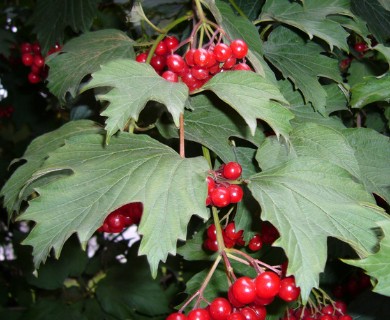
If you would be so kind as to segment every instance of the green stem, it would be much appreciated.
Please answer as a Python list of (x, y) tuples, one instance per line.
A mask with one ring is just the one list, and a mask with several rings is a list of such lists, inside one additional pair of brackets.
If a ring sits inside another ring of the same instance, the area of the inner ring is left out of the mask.
[(222, 229), (219, 219), (218, 212), (215, 206), (212, 206), (212, 211), (214, 223), (216, 228), (216, 232), (218, 247), (219, 252), (221, 252), (225, 250), (226, 249), (224, 243)]
[(203, 298), (203, 293), (211, 279), (222, 258), (221, 255), (218, 255), (207, 275), (201, 286), (186, 302), (180, 309), (179, 312), (183, 312), (183, 311), (191, 302), (193, 300), (198, 296), (199, 296), (197, 300), (196, 305), (198, 305)]
[(248, 19), (248, 18), (238, 5), (236, 4), (234, 0), (229, 0), (229, 2), (232, 6), (239, 14), (241, 16), (247, 19)]
[(206, 159), (209, 165), (210, 169), (212, 169), (212, 164), (211, 157), (209, 149), (202, 145), (202, 149), (203, 155)]
[(199, 20), (203, 22), (204, 20), (205, 22), (206, 18), (202, 7), (201, 2), (200, 0), (195, 0), (196, 10), (197, 8), (197, 13)]

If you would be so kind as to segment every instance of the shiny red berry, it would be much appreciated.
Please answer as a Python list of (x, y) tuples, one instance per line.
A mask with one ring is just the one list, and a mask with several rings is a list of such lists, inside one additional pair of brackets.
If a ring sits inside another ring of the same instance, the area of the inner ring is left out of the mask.
[(169, 51), (175, 51), (177, 48), (179, 44), (179, 39), (174, 36), (168, 36), (163, 40), (165, 44)]
[(300, 294), (300, 288), (296, 286), (295, 280), (293, 276), (289, 277), (287, 277), (281, 280), (280, 285), (280, 289), (278, 294), (281, 299), (287, 302), (291, 302), (297, 300)]
[(232, 306), (228, 300), (222, 297), (218, 297), (213, 300), (209, 306), (209, 311), (210, 315), (213, 320), (226, 320), (226, 319), (232, 312)]
[(210, 195), (211, 196), (211, 200), (214, 205), (218, 207), (224, 207), (230, 204), (230, 194), (229, 190), (225, 187), (223, 186), (219, 186), (212, 191)]
[(34, 60), (34, 56), (32, 54), (28, 53), (24, 53), (22, 56), (22, 63), (26, 66), (31, 66), (33, 64)]
[(250, 250), (255, 252), (260, 250), (262, 248), (263, 244), (260, 234), (255, 234), (250, 241), (249, 240), (248, 246)]
[(175, 72), (168, 70), (164, 72), (163, 71), (162, 78), (164, 78), (166, 80), (170, 82), (178, 82), (178, 76)]
[(242, 188), (238, 185), (230, 185), (228, 188), (230, 193), (231, 203), (237, 203), (241, 201), (243, 197), (244, 194)]
[(166, 319), (167, 320), (187, 320), (187, 316), (182, 313), (176, 312), (177, 313), (173, 313), (169, 315)]
[(184, 71), (186, 67), (186, 63), (182, 57), (180, 55), (176, 54), (173, 54), (168, 56), (166, 62), (169, 69), (174, 72), (179, 74), (183, 72)]
[(142, 53), (141, 53), (137, 55), (135, 60), (138, 62), (143, 63), (145, 63), (147, 59), (148, 53), (144, 52)]
[(255, 284), (252, 279), (246, 276), (244, 276), (239, 278), (233, 283), (232, 288), (232, 293), (237, 302), (241, 304), (248, 304), (254, 302), (256, 295), (256, 289)]
[(229, 162), (223, 166), (223, 170), (222, 173), (223, 177), (230, 180), (234, 180), (238, 179), (241, 175), (242, 171), (242, 168), (240, 164), (236, 162)]
[(214, 48), (213, 52), (215, 57), (217, 61), (221, 62), (225, 62), (227, 59), (231, 57), (232, 53), (232, 52), (231, 48), (227, 45), (223, 43), (218, 43)]
[(257, 276), (255, 280), (256, 291), (256, 295), (261, 298), (270, 298), (275, 297), (278, 293), (280, 289), (280, 279), (278, 275), (276, 273), (268, 271), (265, 271)]
[(240, 59), (244, 58), (246, 55), (248, 51), (248, 47), (245, 41), (244, 41), (240, 39), (235, 39), (237, 40), (233, 40), (230, 44), (230, 47), (232, 51), (232, 54), (235, 58)]
[(189, 312), (187, 316), (187, 319), (190, 320), (210, 320), (210, 316), (208, 311), (205, 309), (197, 308), (199, 309), (194, 309)]

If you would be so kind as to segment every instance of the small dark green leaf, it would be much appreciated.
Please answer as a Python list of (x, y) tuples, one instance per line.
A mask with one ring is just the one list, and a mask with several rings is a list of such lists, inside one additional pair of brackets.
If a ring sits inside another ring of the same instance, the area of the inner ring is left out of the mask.
[(165, 105), (167, 109), (171, 114), (175, 125), (179, 128), (179, 120), (180, 114), (184, 112), (184, 108), (188, 97), (188, 87), (183, 83), (176, 83), (170, 82), (160, 77), (150, 65), (130, 60), (121, 59), (113, 61), (101, 66), (102, 69), (92, 74), (92, 79), (83, 89), (83, 91), (93, 88), (107, 87), (112, 88), (108, 93), (96, 96), (99, 100), (106, 101), (110, 103), (106, 110), (100, 115), (108, 117), (106, 121), (107, 140), (119, 130), (123, 130), (131, 118), (137, 121), (140, 113), (145, 107), (148, 101), (156, 101)]
[(390, 102), (390, 93), (389, 89), (390, 83), (390, 75), (388, 74), (378, 78), (376, 77), (367, 77), (361, 82), (353, 86), (351, 90), (352, 97), (350, 103), (353, 108), (361, 108), (371, 103), (379, 101), (383, 101)]
[(38, 0), (35, 6), (31, 21), (34, 26), (33, 30), (36, 34), (43, 51), (45, 53), (53, 46), (57, 43), (62, 43), (64, 39), (65, 30), (68, 26), (76, 33), (88, 31), (92, 24), (93, 20), (97, 15), (98, 9), (97, 7), (100, 0), (85, 0), (81, 1), (77, 0), (53, 0), (49, 1), (43, 0)]
[(324, 114), (326, 105), (327, 93), (322, 85), (318, 82), (318, 77), (324, 77), (338, 82), (342, 82), (338, 68), (338, 60), (327, 57), (321, 54), (324, 48), (313, 42), (307, 42), (296, 33), (285, 27), (279, 26), (272, 32), (264, 46), (265, 56), (273, 65), (281, 71), (284, 77), (290, 79), (302, 93), (306, 102), (311, 102), (314, 108)]
[(206, 83), (202, 88), (205, 90), (211, 90), (222, 100), (235, 109), (244, 119), (248, 125), (254, 136), (257, 125), (257, 119), (261, 119), (268, 123), (278, 136), (282, 134), (286, 139), (291, 128), (290, 121), (293, 117), (292, 113), (285, 107), (277, 102), (288, 103), (280, 92), (278, 87), (271, 82), (255, 73), (248, 71), (235, 71), (231, 72), (219, 73)]
[(133, 41), (124, 33), (118, 30), (107, 29), (98, 31), (86, 33), (67, 42), (62, 49), (60, 54), (49, 58), (47, 63), (50, 68), (48, 79), (48, 87), (51, 92), (59, 98), (62, 103), (65, 103), (66, 94), (69, 92), (72, 97), (76, 96), (81, 82), (84, 77), (100, 69), (100, 66), (108, 62), (116, 59), (125, 58), (132, 59), (135, 55), (133, 47)]

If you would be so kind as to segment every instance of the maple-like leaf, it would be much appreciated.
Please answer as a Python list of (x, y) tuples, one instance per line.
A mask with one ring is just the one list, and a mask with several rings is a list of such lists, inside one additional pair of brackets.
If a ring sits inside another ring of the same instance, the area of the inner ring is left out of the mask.
[(207, 191), (206, 178), (208, 167), (207, 161), (203, 158), (181, 158), (174, 150), (147, 136), (122, 133), (112, 138), (109, 146), (104, 146), (104, 137), (99, 134), (80, 135), (69, 138), (63, 146), (52, 153), (35, 176), (41, 176), (55, 171), (66, 170), (71, 171), (70, 175), (58, 179), (36, 189), (39, 196), (30, 202), (26, 212), (19, 217), (20, 220), (32, 220), (37, 223), (23, 243), (33, 246), (34, 263), (37, 266), (46, 259), (52, 248), (58, 258), (64, 243), (75, 232), (84, 246), (109, 213), (129, 202), (143, 202), (144, 209), (139, 231), (143, 235), (139, 253), (147, 256), (153, 275), (156, 275), (159, 261), (165, 261), (169, 253), (176, 254), (176, 240), (186, 238), (187, 225), (192, 215), (197, 215), (206, 220), (209, 216), (208, 209), (204, 206)]
[(263, 22), (270, 21), (280, 22), (301, 30), (308, 34), (311, 39), (315, 36), (324, 40), (328, 43), (331, 49), (335, 46), (346, 51), (349, 50), (346, 39), (349, 35), (339, 23), (327, 18), (329, 16), (338, 15), (347, 16), (353, 18), (354, 16), (350, 9), (350, 0), (315, 0), (305, 1), (303, 5), (296, 2), (273, 0), (267, 0), (258, 19)]
[(288, 273), (295, 275), (298, 284), (301, 288), (302, 298), (306, 302), (312, 288), (319, 286), (319, 274), (323, 272), (327, 256), (327, 237), (334, 237), (349, 244), (362, 258), (370, 254), (377, 243), (377, 238), (373, 230), (376, 226), (376, 222), (383, 220), (387, 217), (375, 204), (373, 197), (344, 169), (328, 161), (305, 156), (301, 156), (290, 160), (250, 177), (249, 189), (262, 208), (261, 219), (270, 221), (279, 231), (281, 236), (273, 245), (283, 248), (289, 260)]
[(389, 219), (378, 222), (378, 225), (382, 228), (384, 235), (380, 243), (380, 247), (379, 251), (363, 259), (359, 260), (342, 260), (349, 264), (366, 270), (367, 274), (377, 279), (378, 283), (374, 286), (373, 291), (387, 296), (390, 296), (390, 230), (390, 220)]
[(34, 26), (33, 30), (36, 34), (43, 51), (45, 53), (53, 46), (57, 43), (62, 44), (66, 28), (70, 27), (75, 33), (88, 31), (92, 24), (93, 20), (97, 15), (98, 11), (97, 5), (98, 7), (99, 0), (53, 0), (49, 1), (43, 0), (38, 0), (35, 6), (31, 21)]
[(261, 119), (268, 123), (277, 135), (281, 135), (287, 138), (288, 134), (291, 129), (290, 121), (293, 117), (292, 113), (280, 103), (288, 104), (277, 86), (265, 78), (255, 73), (247, 71), (236, 71), (232, 72), (218, 73), (200, 89), (213, 91), (218, 97), (237, 111), (243, 118), (248, 125), (253, 135), (257, 126), (257, 119)]
[(379, 101), (383, 101), (390, 102), (390, 93), (389, 89), (390, 83), (390, 75), (388, 74), (378, 78), (373, 76), (364, 78), (363, 81), (355, 85), (351, 89), (351, 93), (352, 95), (350, 103), (353, 108), (361, 108), (371, 103)]
[(113, 60), (121, 58), (127, 58), (131, 59), (135, 57), (133, 46), (134, 41), (129, 38), (126, 34), (118, 30), (108, 29), (91, 32), (86, 33), (67, 42), (61, 50), (61, 54), (53, 56), (49, 56), (47, 63), (50, 68), (48, 78), (48, 89), (63, 103), (65, 103), (66, 94), (69, 92), (72, 97), (76, 96), (82, 79), (88, 75), (100, 69), (101, 65)]
[(111, 104), (100, 114), (106, 117), (107, 140), (119, 130), (123, 130), (128, 122), (131, 118), (137, 121), (140, 113), (145, 107), (148, 101), (156, 101), (164, 104), (171, 115), (176, 126), (179, 127), (179, 120), (180, 114), (184, 112), (184, 108), (188, 97), (188, 87), (183, 83), (178, 83), (170, 82), (158, 75), (150, 65), (132, 60), (126, 60), (122, 59), (113, 61), (101, 66), (102, 69), (92, 74), (92, 79), (83, 89), (83, 91), (93, 88), (108, 87), (112, 89), (107, 93), (97, 95), (98, 100), (107, 101)]
[(274, 66), (280, 70), (285, 78), (289, 78), (302, 93), (306, 102), (311, 102), (314, 108), (323, 114), (326, 113), (325, 108), (327, 100), (327, 93), (325, 89), (319, 82), (319, 77), (324, 77), (341, 83), (342, 81), (338, 68), (338, 60), (327, 57), (321, 54), (323, 50), (321, 46), (313, 42), (307, 42), (296, 33), (285, 27), (279, 25), (270, 35), (267, 41), (264, 45), (264, 53), (266, 57)]
[(6, 182), (1, 191), (0, 196), (4, 196), (4, 205), (7, 209), (10, 217), (12, 217), (13, 213), (19, 211), (21, 202), (31, 195), (32, 189), (30, 185), (44, 184), (51, 179), (51, 175), (46, 175), (45, 179), (31, 179), (35, 172), (40, 169), (46, 159), (48, 158), (49, 154), (65, 144), (65, 141), (73, 136), (101, 132), (102, 128), (92, 121), (86, 120), (80, 120), (78, 121), (72, 121), (66, 124), (54, 131), (45, 134), (33, 140), (30, 144), (22, 157), (13, 161), (12, 165), (24, 161), (25, 163), (18, 167), (10, 178)]

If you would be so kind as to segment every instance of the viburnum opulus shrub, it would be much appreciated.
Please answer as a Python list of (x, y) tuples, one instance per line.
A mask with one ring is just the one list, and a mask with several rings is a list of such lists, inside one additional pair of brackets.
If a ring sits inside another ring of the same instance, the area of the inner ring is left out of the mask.
[[(75, 271), (68, 266), (60, 283), (86, 292), (82, 299), (64, 300), (78, 316), (88, 317), (94, 309), (101, 319), (233, 320), (290, 319), (348, 320), (360, 315), (359, 293), (366, 294), (365, 301), (374, 301), (381, 305), (369, 311), (374, 314), (389, 301), (382, 297), (390, 296), (390, 221), (388, 213), (390, 173), (389, 120), (390, 78), (388, 74), (390, 57), (389, 6), (379, 0), (370, 6), (364, 0), (248, 1), (195, 0), (191, 1), (117, 4), (114, 0), (108, 7), (96, 0), (79, 2), (71, 0), (47, 2), (40, 0), (30, 20), (41, 45), (24, 42), (20, 45), (22, 63), (32, 69), (28, 78), (32, 85), (57, 98), (59, 105), (75, 107), (79, 98), (94, 97), (90, 104), (101, 115), (94, 120), (74, 120), (33, 140), (22, 157), (12, 164), (13, 173), (1, 191), (10, 220), (28, 221), (32, 227), (22, 244), (32, 247), (33, 262), (39, 276), (29, 284), (49, 290), (40, 280), (56, 262), (53, 256), (67, 267), (72, 252), (84, 256), (75, 243), (80, 242), (82, 249), (91, 248), (92, 238), (101, 248)], [(107, 18), (110, 8), (128, 15), (122, 30), (113, 27), (99, 15)], [(137, 230), (141, 240), (129, 248), (123, 236), (130, 230)], [(58, 18), (51, 29), (44, 21), (55, 8)], [(122, 255), (122, 264), (112, 258)]]

